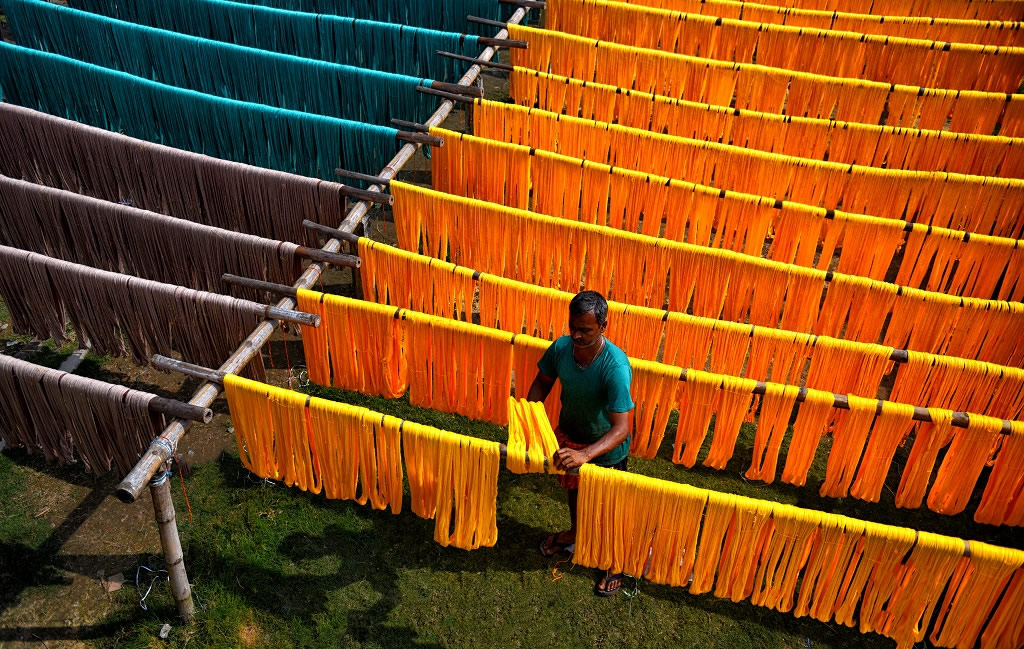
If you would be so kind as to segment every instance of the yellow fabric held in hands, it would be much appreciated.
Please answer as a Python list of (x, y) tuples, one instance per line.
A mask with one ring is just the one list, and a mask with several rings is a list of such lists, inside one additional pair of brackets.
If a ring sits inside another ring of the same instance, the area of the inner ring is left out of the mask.
[(559, 446), (542, 403), (509, 397), (508, 402), (509, 415), (506, 463), (509, 470), (516, 474), (531, 473), (563, 473), (555, 468), (551, 458)]
[[(548, 341), (526, 336), (517, 336), (513, 343), (513, 368), (515, 380), (515, 396), (523, 400), (528, 396), (530, 388), (538, 373), (538, 363), (550, 344)], [(544, 403), (549, 421), (559, 421), (559, 416), (561, 404), (561, 383), (556, 381)]]

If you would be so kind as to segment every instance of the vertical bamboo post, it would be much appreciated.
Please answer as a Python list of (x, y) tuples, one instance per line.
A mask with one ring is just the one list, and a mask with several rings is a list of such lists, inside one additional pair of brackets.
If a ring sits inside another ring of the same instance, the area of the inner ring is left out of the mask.
[(170, 491), (169, 472), (164, 470), (152, 479), (149, 484), (165, 562), (168, 573), (171, 590), (179, 617), (186, 622), (190, 621), (195, 611), (192, 595), (185, 568), (183, 554), (177, 527), (175, 511)]
[[(353, 268), (351, 271), (351, 277), (353, 288), (353, 294), (355, 298), (361, 300), (365, 299), (364, 295), (363, 286), (361, 279), (361, 272), (357, 269)], [(362, 223), (355, 229), (355, 233), (364, 236), (368, 222)], [(350, 243), (346, 243), (354, 255), (358, 255), (358, 244)]]

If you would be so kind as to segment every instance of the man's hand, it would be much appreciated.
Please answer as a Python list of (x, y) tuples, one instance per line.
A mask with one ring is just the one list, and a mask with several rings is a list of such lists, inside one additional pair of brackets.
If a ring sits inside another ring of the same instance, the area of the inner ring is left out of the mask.
[(553, 461), (556, 468), (565, 471), (569, 471), (580, 467), (590, 459), (583, 451), (564, 447), (558, 449), (553, 455)]

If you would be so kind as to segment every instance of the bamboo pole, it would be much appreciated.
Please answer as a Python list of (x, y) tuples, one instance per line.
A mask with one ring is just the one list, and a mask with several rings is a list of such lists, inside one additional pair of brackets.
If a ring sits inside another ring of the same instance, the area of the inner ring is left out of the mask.
[[(398, 131), (396, 135), (396, 139), (403, 141), (416, 144), (422, 144), (439, 147), (444, 145), (441, 138), (420, 133), (404, 131)], [(424, 86), (417, 86), (417, 89), (424, 89)]]
[(509, 72), (514, 71), (515, 66), (507, 64), (481, 60), (482, 59), (462, 55), (441, 50), (435, 50), (435, 54), (440, 56), (471, 63), (480, 66)]
[[(149, 480), (172, 455), (178, 443), (186, 431), (187, 420), (175, 419), (151, 445), (133, 469), (117, 486), (114, 494), (122, 501), (128, 503), (135, 502)], [(259, 324), (250, 335), (218, 370), (225, 372), (237, 372), (256, 356), (280, 322), (272, 318)], [(402, 147), (395, 156), (381, 172), (380, 177), (386, 179), (394, 178), (399, 170), (412, 158), (420, 144), (413, 142)], [(363, 222), (369, 210), (369, 201), (361, 201), (352, 207), (339, 227), (345, 232), (354, 232)], [(208, 382), (199, 388), (190, 401), (193, 405), (210, 406), (220, 393), (219, 386)], [(295, 287), (309, 288), (313, 286), (323, 270), (319, 261), (309, 265), (296, 282)], [(437, 126), (446, 119), (454, 107), (454, 103), (446, 99), (427, 122), (426, 126)], [(459, 81), (459, 85), (470, 85), (482, 71), (480, 65), (472, 65)], [(322, 249), (329, 252), (339, 252), (341, 245), (339, 239), (330, 239)], [(520, 23), (528, 12), (526, 8), (519, 8), (510, 19), (509, 24)], [(497, 47), (489, 46), (480, 55), (480, 60), (489, 60), (497, 51)], [(296, 306), (293, 298), (284, 298), (276, 305), (283, 310)], [(380, 191), (383, 187), (374, 184), (367, 191)], [(505, 29), (496, 34), (499, 39), (508, 35)]]
[(308, 259), (341, 267), (358, 268), (362, 265), (359, 257), (354, 255), (337, 253), (332, 253), (316, 248), (312, 248), (304, 246), (299, 246), (296, 250), (296, 255), (302, 258)]
[(472, 105), (476, 103), (474, 99), (464, 96), (424, 87), (422, 86), (418, 86), (415, 91), (439, 97), (454, 102), (468, 104)]
[[(289, 295), (296, 291), (293, 287), (245, 278), (239, 278), (229, 275), (224, 275), (225, 281), (247, 287), (275, 292), (282, 295)], [(955, 411), (952, 418), (952, 426), (965, 428), (969, 425), (970, 413)], [(833, 407), (837, 409), (850, 410), (848, 395), (832, 393)], [(913, 420), (928, 423), (933, 422), (926, 407), (914, 406)], [(415, 311), (396, 307), (396, 318), (406, 319), (410, 317), (415, 318), (423, 315)], [(766, 382), (758, 381), (750, 393), (754, 395), (763, 395), (766, 391)], [(905, 359), (907, 354), (906, 350), (894, 350), (889, 359), (898, 362), (901, 357)], [(1001, 433), (1007, 435), (1011, 433), (1011, 421), (1002, 420)], [(797, 403), (805, 401), (809, 389), (801, 387), (796, 399)], [(685, 382), (688, 369), (680, 368), (679, 380)], [(883, 400), (877, 400), (876, 413), (881, 413)], [(509, 332), (510, 342), (516, 337)]]
[(344, 231), (314, 222), (307, 219), (301, 224), (308, 229), (312, 230), (336, 239), (352, 244), (357, 244), (362, 237), (353, 233)]
[(276, 294), (294, 298), (298, 296), (298, 289), (292, 286), (288, 286), (234, 275), (226, 272), (222, 277), (222, 281), (228, 284), (259, 290), (267, 291)]
[(198, 406), (167, 398), (159, 397), (154, 397), (149, 403), (149, 409), (154, 412), (173, 417), (206, 423), (212, 422), (213, 414), (211, 409)]
[(513, 40), (501, 38), (493, 38), (479, 37), (477, 41), (490, 47), (502, 47), (520, 49), (527, 49), (529, 44), (525, 41)]
[(508, 4), (531, 9), (546, 9), (546, 2), (539, 0), (498, 0), (499, 3)]
[(334, 172), (337, 175), (341, 177), (369, 183), (375, 185), (385, 186), (389, 184), (390, 180), (386, 178), (361, 173), (340, 168), (336, 168)]
[(321, 319), (319, 315), (297, 311), (276, 306), (263, 306), (263, 314), (268, 318), (298, 324), (316, 327), (320, 326)]
[(187, 623), (193, 616), (195, 609), (190, 586), (184, 563), (184, 559), (176, 524), (176, 516), (169, 484), (169, 472), (163, 471), (152, 479), (149, 483), (154, 509), (154, 513), (158, 528), (171, 590), (179, 617)]
[(343, 193), (350, 198), (360, 201), (365, 201), (389, 205), (393, 205), (393, 197), (387, 194), (371, 191), (346, 185), (341, 185)]
[(171, 358), (163, 355), (156, 354), (151, 357), (151, 363), (155, 368), (166, 371), (176, 371), (201, 380), (210, 381), (222, 385), (225, 373), (195, 364)]
[(433, 81), (429, 86), (433, 88), (457, 94), (462, 94), (475, 97), (483, 97), (483, 91), (475, 86), (465, 86), (457, 84), (448, 83), (437, 81)]
[(467, 22), (488, 26), (503, 28), (507, 27), (507, 23), (495, 20), (474, 16), (470, 15), (466, 17)]
[(408, 130), (424, 133), (428, 133), (430, 127), (426, 126), (426, 125), (399, 119), (391, 119), (390, 123), (394, 126)]

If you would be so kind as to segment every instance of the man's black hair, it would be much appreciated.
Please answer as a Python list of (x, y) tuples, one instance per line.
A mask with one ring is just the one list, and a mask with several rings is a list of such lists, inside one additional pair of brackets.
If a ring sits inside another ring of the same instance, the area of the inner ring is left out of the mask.
[(584, 291), (577, 294), (571, 301), (569, 305), (569, 312), (570, 316), (579, 316), (587, 314), (593, 314), (599, 326), (603, 326), (607, 324), (608, 305), (606, 299), (599, 293), (595, 291)]

